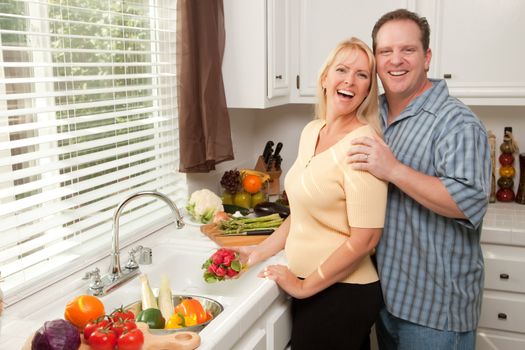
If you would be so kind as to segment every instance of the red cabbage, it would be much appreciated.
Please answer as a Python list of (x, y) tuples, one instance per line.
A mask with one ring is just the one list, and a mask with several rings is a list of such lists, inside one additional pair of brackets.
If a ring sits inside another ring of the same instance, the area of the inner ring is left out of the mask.
[(75, 350), (79, 348), (81, 343), (80, 332), (68, 321), (60, 319), (50, 321), (46, 321), (42, 327), (36, 332), (32, 341), (32, 350)]

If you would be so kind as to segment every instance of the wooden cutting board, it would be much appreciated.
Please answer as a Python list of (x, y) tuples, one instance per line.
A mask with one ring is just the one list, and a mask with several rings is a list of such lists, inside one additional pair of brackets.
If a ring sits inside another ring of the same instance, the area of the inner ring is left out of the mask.
[(226, 246), (237, 246), (256, 245), (265, 240), (269, 235), (238, 236), (229, 237), (227, 236), (219, 236), (223, 233), (219, 229), (216, 224), (207, 224), (200, 227), (201, 232), (208, 236), (211, 239), (219, 245), (223, 247)]
[[(144, 341), (143, 350), (192, 350), (197, 348), (200, 344), (200, 336), (194, 332), (178, 332), (170, 334), (160, 335), (150, 333), (148, 325), (142, 322), (137, 322), (137, 327), (144, 333)], [(78, 350), (91, 350), (91, 347), (87, 343), (85, 339), (81, 336), (82, 341)], [(22, 350), (31, 350), (32, 336), (26, 342), (22, 348)]]

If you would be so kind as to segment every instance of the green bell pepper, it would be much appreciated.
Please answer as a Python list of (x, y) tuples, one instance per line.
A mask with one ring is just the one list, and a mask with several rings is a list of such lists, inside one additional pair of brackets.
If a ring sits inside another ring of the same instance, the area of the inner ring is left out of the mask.
[(165, 326), (165, 320), (161, 313), (159, 309), (153, 308), (150, 308), (143, 310), (137, 315), (136, 320), (138, 322), (142, 322), (147, 323), (150, 329), (163, 329)]

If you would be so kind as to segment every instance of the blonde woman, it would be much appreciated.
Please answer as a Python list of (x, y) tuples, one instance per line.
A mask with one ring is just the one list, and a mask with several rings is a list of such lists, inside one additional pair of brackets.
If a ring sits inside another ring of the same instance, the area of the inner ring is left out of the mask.
[(344, 158), (351, 141), (357, 137), (379, 135), (376, 69), (374, 57), (369, 47), (359, 39), (353, 38), (337, 45), (329, 55), (319, 74), (318, 101), (315, 119), (306, 125), (301, 135), (297, 159), (285, 178), (285, 187), (290, 203), (291, 214), (277, 231), (256, 247), (245, 248), (242, 252), (248, 255), (248, 265), (255, 265), (285, 248), (288, 266), (276, 265), (267, 266), (259, 275), (273, 280), (292, 297), (292, 349), (369, 349), (369, 331), (376, 318), (382, 302), (381, 291), (376, 270), (369, 256), (380, 239), (384, 220), (386, 202), (387, 184), (367, 172), (353, 170)]

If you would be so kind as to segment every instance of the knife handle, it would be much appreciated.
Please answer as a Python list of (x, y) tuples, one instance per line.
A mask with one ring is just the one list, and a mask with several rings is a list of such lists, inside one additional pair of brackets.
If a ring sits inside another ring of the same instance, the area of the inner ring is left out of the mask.
[(268, 235), (273, 233), (274, 231), (274, 229), (259, 229), (261, 230), (246, 231), (246, 235)]

